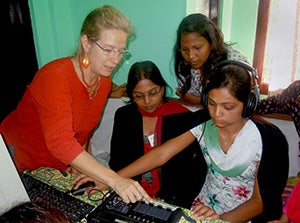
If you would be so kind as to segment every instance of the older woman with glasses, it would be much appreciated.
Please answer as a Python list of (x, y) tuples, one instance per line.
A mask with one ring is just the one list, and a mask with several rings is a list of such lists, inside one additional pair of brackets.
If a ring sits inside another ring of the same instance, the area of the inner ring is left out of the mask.
[(76, 55), (58, 59), (48, 63), (39, 70), (32, 81), (15, 111), (8, 115), (1, 124), (0, 131), (8, 145), (14, 149), (14, 158), (19, 171), (34, 170), (40, 167), (50, 167), (65, 171), (70, 167), (77, 172), (83, 173), (111, 187), (127, 202), (135, 202), (144, 198), (151, 202), (152, 200), (138, 182), (120, 176), (110, 169), (98, 163), (86, 150), (86, 145), (94, 129), (99, 122), (102, 112), (111, 89), (111, 80), (110, 76), (124, 56), (128, 56), (129, 52), (126, 48), (127, 42), (133, 33), (132, 25), (128, 19), (117, 9), (111, 6), (105, 5), (90, 12), (85, 19), (82, 26)]

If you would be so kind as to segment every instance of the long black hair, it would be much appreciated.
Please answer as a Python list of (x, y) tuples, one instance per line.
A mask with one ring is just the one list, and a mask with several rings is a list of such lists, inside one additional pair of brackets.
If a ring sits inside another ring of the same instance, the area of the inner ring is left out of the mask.
[[(211, 69), (211, 65), (223, 60), (227, 59), (228, 55), (227, 49), (227, 45), (224, 41), (222, 32), (208, 17), (200, 13), (196, 13), (189, 15), (182, 20), (178, 28), (177, 33), (177, 38), (174, 47), (174, 67), (177, 78), (183, 82), (183, 93), (186, 93), (190, 89), (191, 85), (191, 67), (184, 59), (181, 53), (181, 40), (182, 34), (191, 33), (196, 33), (200, 36), (206, 39), (209, 43), (211, 48), (211, 52), (209, 58), (205, 63), (203, 69), (204, 74), (208, 73)], [(179, 74), (185, 77), (185, 81), (180, 78)]]

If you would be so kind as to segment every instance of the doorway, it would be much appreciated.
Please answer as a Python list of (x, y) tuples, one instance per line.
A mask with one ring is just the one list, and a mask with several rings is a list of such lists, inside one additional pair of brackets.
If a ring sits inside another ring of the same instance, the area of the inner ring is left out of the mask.
[(7, 49), (2, 51), (3, 55), (2, 56), (1, 64), (2, 71), (1, 71), (0, 94), (0, 122), (12, 111), (15, 109), (26, 89), (26, 86), (30, 83), (38, 68), (33, 37), (28, 0), (1, 0), (1, 6), (0, 8), (2, 17), (1, 22), (1, 27), (3, 27), (2, 42), (2, 49)]

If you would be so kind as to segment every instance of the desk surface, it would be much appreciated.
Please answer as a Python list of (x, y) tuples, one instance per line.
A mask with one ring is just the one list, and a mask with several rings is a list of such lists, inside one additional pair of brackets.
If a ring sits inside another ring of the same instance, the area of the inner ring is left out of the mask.
[[(41, 168), (34, 171), (28, 172), (28, 174), (30, 174), (36, 178), (59, 189), (64, 192), (68, 191), (72, 187), (71, 183), (75, 176), (71, 174), (63, 172), (60, 171), (52, 168)], [(101, 204), (102, 200), (102, 199), (108, 191), (109, 190), (105, 191), (95, 191), (92, 196), (93, 196), (93, 200), (90, 200), (87, 196), (83, 195), (79, 195), (75, 197), (82, 200), (96, 207), (97, 206)], [(212, 221), (205, 221), (197, 220), (192, 218), (188, 209), (183, 208), (184, 214), (181, 218), (179, 222), (180, 223), (187, 223), (191, 222), (196, 223), (204, 223), (208, 222), (215, 223), (224, 223), (224, 221), (219, 220), (215, 221), (211, 220)], [(171, 205), (167, 203), (160, 201), (154, 201), (157, 202), (164, 207), (176, 208), (176, 206)]]

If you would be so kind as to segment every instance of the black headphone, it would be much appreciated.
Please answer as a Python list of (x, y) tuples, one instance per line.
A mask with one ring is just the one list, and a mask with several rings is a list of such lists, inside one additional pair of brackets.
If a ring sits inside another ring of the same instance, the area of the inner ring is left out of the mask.
[[(225, 60), (218, 63), (214, 66), (212, 68), (211, 73), (213, 70), (220, 69), (227, 65), (234, 65), (239, 67), (245, 70), (250, 75), (252, 84), (252, 90), (248, 96), (248, 100), (244, 103), (244, 107), (242, 115), (245, 118), (250, 116), (255, 112), (257, 105), (259, 101), (259, 89), (257, 83), (258, 75), (255, 69), (246, 63), (241, 61), (233, 60)], [(204, 107), (207, 108), (208, 104), (208, 93), (206, 88), (207, 86), (207, 81), (209, 81), (209, 74), (203, 86), (203, 87), (201, 95), (201, 102)]]

